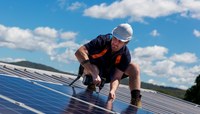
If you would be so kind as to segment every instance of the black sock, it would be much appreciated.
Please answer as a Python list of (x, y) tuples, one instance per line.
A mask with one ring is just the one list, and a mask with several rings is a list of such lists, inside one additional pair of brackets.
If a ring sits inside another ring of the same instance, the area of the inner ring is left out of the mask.
[(132, 90), (131, 93), (131, 98), (140, 98), (141, 97), (140, 92), (140, 90)]

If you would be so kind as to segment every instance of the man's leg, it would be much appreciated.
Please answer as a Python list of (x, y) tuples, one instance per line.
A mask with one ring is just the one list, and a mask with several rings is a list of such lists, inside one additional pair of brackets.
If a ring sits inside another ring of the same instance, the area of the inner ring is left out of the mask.
[(140, 90), (141, 86), (140, 75), (140, 70), (138, 65), (133, 63), (130, 63), (128, 67), (125, 72), (125, 74), (129, 76), (129, 85), (131, 93), (131, 104), (138, 106), (136, 107), (140, 107), (142, 106), (141, 101), (141, 97)]

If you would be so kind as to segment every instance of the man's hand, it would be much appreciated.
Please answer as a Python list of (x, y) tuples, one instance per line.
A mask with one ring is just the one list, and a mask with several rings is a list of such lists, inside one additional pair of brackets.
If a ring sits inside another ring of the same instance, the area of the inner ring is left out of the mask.
[(93, 82), (96, 86), (100, 86), (101, 82), (101, 79), (99, 75), (95, 76), (91, 76), (93, 77)]
[(116, 95), (114, 91), (110, 91), (109, 94), (109, 99), (113, 99), (113, 101), (116, 97)]
[(114, 100), (115, 99), (110, 99), (108, 98), (106, 106), (107, 109), (112, 110), (113, 106), (112, 108), (112, 104)]

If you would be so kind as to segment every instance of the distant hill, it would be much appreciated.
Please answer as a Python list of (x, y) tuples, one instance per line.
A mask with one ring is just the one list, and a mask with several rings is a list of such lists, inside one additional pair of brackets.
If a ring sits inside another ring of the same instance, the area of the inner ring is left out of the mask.
[[(168, 87), (160, 86), (147, 83), (143, 82), (141, 84), (142, 88), (147, 89), (155, 90), (156, 91), (166, 94), (177, 97), (183, 99), (186, 91), (185, 90), (177, 89), (179, 88)], [(49, 66), (43, 65), (44, 64), (35, 63), (27, 61), (21, 61), (19, 62), (12, 62), (8, 63), (11, 64), (21, 66), (32, 68), (44, 70), (56, 72), (61, 73), (67, 74), (71, 74), (73, 73), (64, 72), (56, 69)], [(126, 78), (127, 79), (123, 79), (121, 82), (121, 84), (128, 85), (128, 79)]]
[(18, 62), (8, 62), (8, 64), (11, 64), (25, 67), (33, 68), (43, 70), (55, 72), (67, 74), (71, 74), (73, 73), (64, 72), (56, 69), (49, 66), (43, 65), (44, 64), (35, 63), (28, 61), (22, 61)]

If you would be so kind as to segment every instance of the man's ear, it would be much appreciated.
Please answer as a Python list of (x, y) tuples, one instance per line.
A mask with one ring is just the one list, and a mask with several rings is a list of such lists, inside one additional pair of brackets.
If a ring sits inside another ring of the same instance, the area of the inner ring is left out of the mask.
[(127, 44), (130, 42), (128, 41), (126, 42), (124, 43)]

